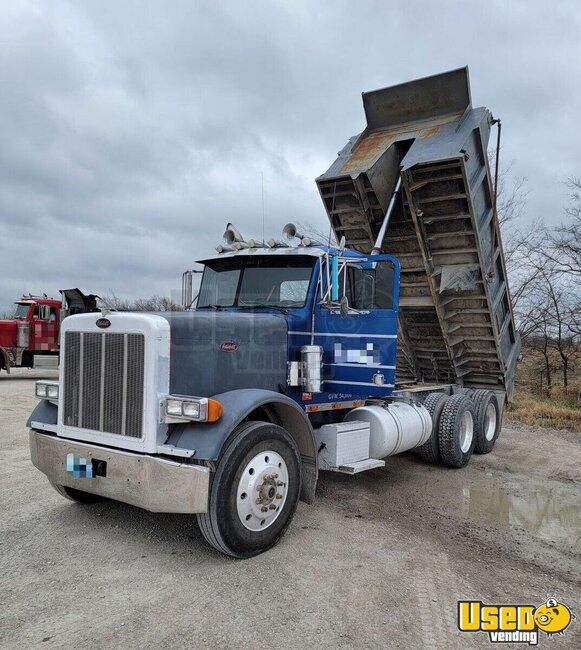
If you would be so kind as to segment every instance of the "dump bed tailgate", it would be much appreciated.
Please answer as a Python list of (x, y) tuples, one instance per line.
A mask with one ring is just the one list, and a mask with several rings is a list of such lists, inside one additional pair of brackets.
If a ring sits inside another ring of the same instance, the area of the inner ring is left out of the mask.
[(520, 343), (515, 326), (487, 158), (492, 115), (486, 108), (472, 109), (467, 68), (461, 69), (362, 95), (368, 124), (362, 134), (352, 137), (328, 171), (316, 180), (336, 236), (345, 236), (347, 245), (370, 253), (400, 175), (403, 188), (382, 244), (382, 251), (400, 258), (402, 275), (400, 291), (398, 382), (423, 381), (452, 381), (475, 387), (487, 387), (511, 393)]

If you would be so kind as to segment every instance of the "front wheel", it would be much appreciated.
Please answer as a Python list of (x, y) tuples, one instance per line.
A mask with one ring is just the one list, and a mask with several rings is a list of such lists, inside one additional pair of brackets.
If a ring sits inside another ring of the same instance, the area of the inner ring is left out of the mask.
[(253, 421), (240, 425), (219, 462), (211, 482), (208, 512), (197, 516), (201, 532), (208, 543), (221, 552), (237, 558), (248, 558), (263, 552), (276, 544), (286, 532), (297, 506), (301, 485), (300, 453), (294, 440), (284, 428), (270, 423)]

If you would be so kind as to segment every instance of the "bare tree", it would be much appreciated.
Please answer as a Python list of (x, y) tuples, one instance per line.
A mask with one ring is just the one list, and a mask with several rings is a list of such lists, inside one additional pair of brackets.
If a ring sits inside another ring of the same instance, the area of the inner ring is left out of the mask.
[(578, 295), (578, 291), (571, 291), (572, 299), (568, 309), (566, 320), (568, 329), (571, 334), (581, 339), (581, 296)]
[(570, 191), (569, 196), (570, 201), (566, 211), (567, 219), (564, 224), (556, 228), (550, 239), (551, 243), (551, 258), (556, 262), (563, 273), (569, 274), (577, 277), (581, 276), (581, 179), (572, 176), (566, 183)]
[(114, 292), (101, 298), (103, 304), (112, 309), (119, 311), (159, 312), (182, 311), (183, 307), (175, 302), (171, 298), (164, 296), (154, 295), (147, 298), (138, 298), (134, 300), (130, 300), (118, 297)]
[(552, 388), (552, 377), (551, 348), (551, 340), (549, 332), (549, 327), (547, 318), (543, 315), (537, 322), (536, 328), (533, 333), (528, 339), (528, 344), (531, 350), (535, 350), (541, 354), (543, 359), (543, 371), (546, 381), (546, 386), (545, 391), (548, 396), (551, 396)]
[(545, 309), (553, 343), (561, 359), (563, 384), (564, 392), (568, 393), (569, 379), (569, 369), (570, 361), (577, 351), (576, 338), (569, 330), (567, 320), (569, 311), (567, 304), (567, 289), (560, 280), (554, 269), (551, 277), (545, 272), (543, 276), (547, 301), (548, 305)]
[[(507, 225), (516, 223), (522, 215), (526, 206), (527, 200), (531, 190), (527, 185), (528, 181), (526, 177), (522, 176), (514, 176), (513, 171), (514, 161), (511, 161), (506, 167), (500, 166), (498, 177), (497, 200), (497, 211), (499, 222), (501, 227), (506, 229)], [(488, 158), (490, 170), (494, 170), (496, 150), (492, 148), (489, 152)]]
[(164, 296), (154, 295), (148, 298), (136, 299), (133, 304), (133, 310), (138, 311), (166, 312), (175, 311), (182, 311), (184, 307), (174, 302), (171, 298)]
[(330, 226), (326, 232), (324, 229), (317, 227), (312, 224), (307, 222), (299, 221), (297, 224), (297, 229), (303, 234), (315, 241), (332, 246), (337, 246), (337, 241), (334, 232)]

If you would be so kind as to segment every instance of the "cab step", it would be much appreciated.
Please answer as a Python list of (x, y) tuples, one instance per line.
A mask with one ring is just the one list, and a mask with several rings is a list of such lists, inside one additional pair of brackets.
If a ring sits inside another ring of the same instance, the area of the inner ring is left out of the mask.
[(333, 470), (341, 473), (352, 474), (356, 474), (365, 471), (385, 466), (385, 461), (376, 459), (369, 458), (367, 459), (358, 461), (340, 466)]

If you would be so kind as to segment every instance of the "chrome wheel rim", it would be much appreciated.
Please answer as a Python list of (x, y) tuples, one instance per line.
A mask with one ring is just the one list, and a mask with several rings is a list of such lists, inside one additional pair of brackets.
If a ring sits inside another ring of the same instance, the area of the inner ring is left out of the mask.
[(236, 498), (237, 512), (242, 525), (250, 531), (256, 532), (266, 529), (276, 521), (283, 509), (288, 493), (288, 468), (281, 455), (271, 450), (259, 452), (247, 465), (242, 472), (237, 488)]
[(470, 448), (472, 443), (473, 437), (473, 430), (474, 426), (473, 417), (471, 412), (467, 410), (463, 414), (460, 427), (460, 448), (462, 453), (466, 453)]
[(494, 437), (496, 430), (496, 424), (497, 414), (495, 405), (492, 403), (490, 403), (487, 408), (485, 413), (484, 422), (484, 430), (485, 436), (488, 441), (492, 441)]

